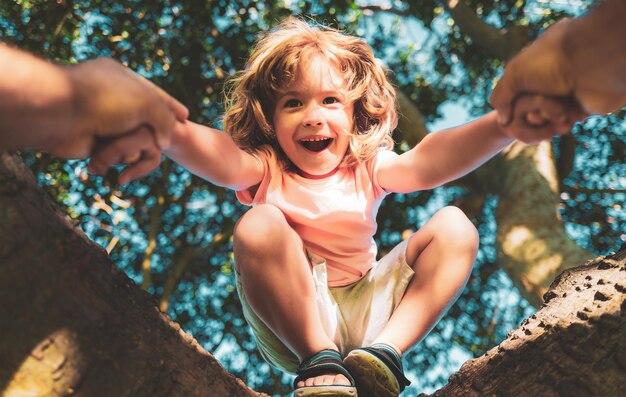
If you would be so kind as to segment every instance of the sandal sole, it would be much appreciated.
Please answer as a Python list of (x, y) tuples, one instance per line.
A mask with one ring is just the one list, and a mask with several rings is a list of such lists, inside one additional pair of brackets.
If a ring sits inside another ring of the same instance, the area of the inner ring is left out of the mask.
[(379, 359), (373, 355), (363, 350), (356, 350), (351, 352), (344, 360), (344, 365), (356, 381), (358, 392), (361, 397), (399, 397), (399, 384), (395, 376), (387, 366)]

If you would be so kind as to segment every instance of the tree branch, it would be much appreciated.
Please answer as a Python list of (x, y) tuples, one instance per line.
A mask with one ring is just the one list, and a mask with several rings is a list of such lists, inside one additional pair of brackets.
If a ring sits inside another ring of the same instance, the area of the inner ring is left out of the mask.
[(451, 376), (448, 384), (431, 395), (438, 397), (527, 396), (622, 396), (626, 374), (626, 318), (624, 314), (626, 298), (626, 248), (619, 253), (608, 257), (601, 257), (584, 265), (568, 269), (555, 280), (545, 298), (546, 303), (538, 312), (526, 320), (501, 343), (480, 357), (466, 362), (459, 371)]
[(156, 246), (156, 238), (158, 231), (158, 227), (160, 219), (162, 206), (165, 199), (163, 193), (162, 184), (157, 184), (157, 199), (155, 204), (150, 213), (150, 230), (147, 238), (148, 244), (144, 254), (144, 258), (141, 265), (143, 277), (142, 281), (141, 288), (147, 291), (149, 288), (151, 281), (151, 258)]
[(209, 253), (222, 243), (228, 241), (233, 232), (234, 226), (232, 225), (215, 236), (212, 242), (206, 246), (201, 248), (193, 248), (189, 247), (180, 258), (176, 261), (171, 274), (167, 281), (162, 295), (159, 301), (159, 307), (161, 311), (166, 312), (168, 307), (169, 297), (178, 284), (183, 273), (189, 264), (195, 259)]
[(362, 5), (358, 7), (366, 14), (370, 14), (380, 12), (385, 12), (400, 16), (406, 17), (412, 15), (406, 10), (400, 10), (391, 6), (371, 5)]
[(574, 135), (570, 133), (562, 136), (559, 142), (559, 156), (556, 163), (557, 173), (559, 180), (559, 184), (563, 190), (564, 188), (563, 181), (571, 172), (574, 166), (575, 154), (577, 141)]
[(512, 29), (507, 31), (497, 29), (482, 20), (473, 9), (468, 6), (464, 0), (445, 0), (443, 4), (462, 32), (473, 40), (494, 57), (505, 61), (509, 59), (523, 48), (529, 42), (528, 33), (528, 26), (524, 25), (519, 25)]
[(156, 246), (156, 238), (158, 233), (159, 223), (161, 216), (161, 210), (165, 201), (165, 196), (163, 193), (163, 186), (166, 182), (169, 174), (169, 163), (162, 164), (163, 172), (163, 183), (157, 183), (156, 190), (156, 203), (150, 212), (150, 230), (148, 233), (148, 245), (144, 254), (144, 258), (141, 264), (141, 270), (143, 275), (143, 279), (141, 283), (141, 288), (146, 291), (150, 288), (152, 261), (152, 255)]
[(429, 132), (425, 124), (424, 118), (420, 110), (415, 105), (404, 93), (396, 89), (398, 105), (398, 122), (397, 133), (399, 134), (400, 140), (405, 141), (410, 147), (414, 146), (426, 136)]
[(84, 235), (37, 184), (27, 167), (15, 156), (0, 152), (0, 268), (2, 272), (0, 279), (0, 317), (5, 320), (0, 328), (0, 389), (6, 396), (23, 395), (52, 396), (56, 395), (121, 396), (146, 396), (194, 397), (198, 396), (251, 397), (259, 395), (229, 373), (189, 335), (156, 308), (151, 296), (139, 288), (120, 270), (115, 267), (104, 250)]

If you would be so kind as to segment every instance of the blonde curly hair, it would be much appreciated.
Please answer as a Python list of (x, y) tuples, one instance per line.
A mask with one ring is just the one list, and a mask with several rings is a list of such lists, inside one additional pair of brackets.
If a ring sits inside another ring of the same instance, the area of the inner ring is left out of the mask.
[(354, 131), (350, 131), (350, 145), (341, 166), (349, 167), (372, 158), (380, 148), (393, 149), (391, 134), (397, 125), (396, 92), (387, 79), (386, 70), (375, 57), (370, 46), (361, 39), (321, 25), (312, 26), (298, 17), (288, 17), (268, 33), (258, 39), (244, 70), (238, 73), (229, 80), (226, 91), (226, 110), (223, 120), (225, 130), (240, 148), (252, 153), (267, 145), (271, 145), (287, 166), (291, 164), (278, 145), (273, 126), (272, 118), (279, 94), (292, 84), (298, 71), (298, 65), (310, 55), (321, 55), (338, 68), (345, 78), (349, 92), (348, 97), (354, 104)]

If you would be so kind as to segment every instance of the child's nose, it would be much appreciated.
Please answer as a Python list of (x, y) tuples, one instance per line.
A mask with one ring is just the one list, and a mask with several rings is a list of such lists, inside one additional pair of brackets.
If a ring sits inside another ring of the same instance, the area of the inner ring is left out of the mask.
[(308, 127), (317, 126), (321, 126), (322, 124), (322, 122), (320, 120), (308, 119), (304, 121), (304, 125)]
[(323, 117), (319, 109), (317, 108), (312, 108), (314, 109), (309, 109), (309, 110), (305, 115), (303, 119), (303, 125), (308, 127), (321, 126), (323, 123)]

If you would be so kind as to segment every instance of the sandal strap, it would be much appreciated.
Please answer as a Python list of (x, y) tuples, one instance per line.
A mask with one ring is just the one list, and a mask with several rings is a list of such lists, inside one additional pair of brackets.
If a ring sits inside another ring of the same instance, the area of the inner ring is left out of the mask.
[(410, 380), (405, 377), (401, 357), (394, 348), (389, 345), (382, 343), (378, 343), (368, 347), (359, 348), (368, 352), (383, 362), (392, 372), (398, 381), (400, 387), (400, 391), (404, 391), (405, 387), (411, 384)]
[(331, 372), (344, 375), (350, 382), (351, 386), (356, 385), (353, 378), (343, 365), (342, 357), (338, 351), (329, 349), (327, 349), (319, 352), (306, 359), (301, 363), (296, 372), (297, 376), (293, 383), (295, 388), (298, 382), (303, 381), (309, 378)]

